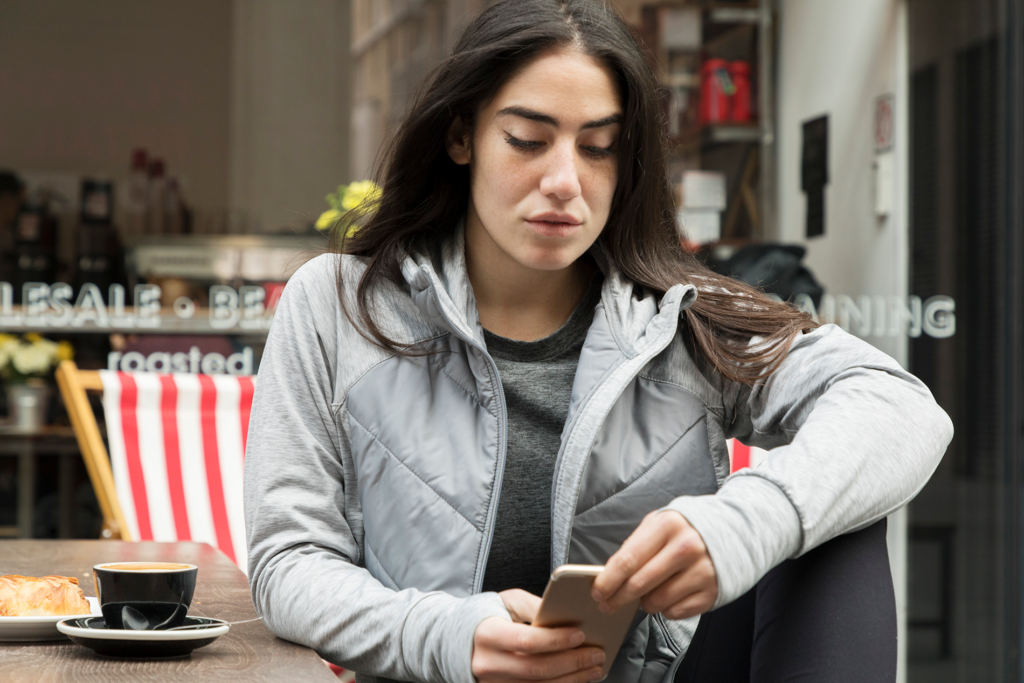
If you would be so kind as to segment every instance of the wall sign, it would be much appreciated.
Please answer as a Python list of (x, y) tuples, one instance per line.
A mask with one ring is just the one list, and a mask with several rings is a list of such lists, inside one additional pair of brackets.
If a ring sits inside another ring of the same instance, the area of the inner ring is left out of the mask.
[(952, 337), (956, 331), (955, 302), (952, 297), (941, 295), (924, 300), (914, 295), (904, 298), (898, 296), (836, 295), (824, 295), (821, 300), (820, 307), (816, 307), (808, 294), (799, 294), (793, 299), (797, 307), (807, 312), (820, 323), (835, 323), (846, 331), (861, 337), (894, 337), (907, 336), (915, 338), (925, 335), (939, 339)]
[(136, 351), (124, 353), (115, 351), (108, 354), (108, 370), (129, 372), (142, 371), (164, 373), (188, 373), (246, 375), (253, 375), (253, 347), (246, 346), (239, 352), (226, 357), (220, 353), (214, 352), (203, 354), (198, 346), (192, 346), (188, 353), (180, 352), (173, 353), (157, 352), (146, 355)]
[(74, 291), (68, 283), (26, 283), (22, 289), (22, 304), (20, 308), (13, 305), (13, 285), (0, 281), (0, 329), (21, 328), (66, 328), (86, 331), (123, 330), (178, 332), (253, 332), (269, 330), (280, 289), (273, 290), (276, 295), (269, 302), (263, 286), (243, 286), (236, 289), (226, 285), (213, 285), (209, 291), (209, 308), (200, 317), (194, 302), (187, 297), (178, 297), (169, 310), (161, 307), (161, 287), (150, 284), (137, 285), (130, 294), (119, 284), (111, 285), (105, 297), (98, 285), (87, 283), (82, 285), (72, 302)]
[(874, 190), (874, 212), (878, 218), (884, 218), (893, 212), (895, 205), (895, 155), (893, 151), (895, 127), (894, 98), (892, 94), (886, 94), (876, 98), (875, 105), (874, 135), (875, 157), (873, 164)]
[(829, 181), (828, 154), (828, 116), (822, 116), (803, 123), (803, 134), (801, 164), (801, 187), (807, 196), (806, 219), (806, 238), (824, 235), (825, 230), (825, 188)]

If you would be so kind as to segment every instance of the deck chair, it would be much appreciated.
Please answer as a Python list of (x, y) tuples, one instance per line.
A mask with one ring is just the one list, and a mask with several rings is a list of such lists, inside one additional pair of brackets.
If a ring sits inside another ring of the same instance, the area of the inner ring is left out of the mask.
[[(147, 373), (79, 370), (73, 361), (63, 361), (57, 369), (57, 381), (104, 518), (104, 537), (128, 540), (176, 541), (185, 540), (207, 542), (218, 548), (246, 572), (246, 550), (242, 495), (243, 459), (255, 378), (247, 376)], [(109, 458), (86, 392), (102, 391), (109, 449)]]

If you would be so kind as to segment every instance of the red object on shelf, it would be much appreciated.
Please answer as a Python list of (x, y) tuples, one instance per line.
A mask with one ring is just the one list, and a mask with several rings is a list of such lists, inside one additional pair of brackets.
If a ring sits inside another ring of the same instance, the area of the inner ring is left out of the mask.
[(735, 122), (748, 122), (752, 120), (751, 104), (750, 64), (744, 61), (735, 61), (730, 63), (728, 69), (732, 80), (734, 91), (730, 111), (730, 119)]
[(131, 166), (132, 171), (140, 171), (145, 172), (147, 168), (147, 151), (143, 148), (136, 148), (133, 152)]
[(714, 58), (706, 60), (702, 65), (701, 72), (701, 98), (699, 114), (701, 124), (718, 123), (729, 119), (729, 97), (726, 91), (723, 75), (727, 78), (727, 69), (728, 63), (722, 59)]

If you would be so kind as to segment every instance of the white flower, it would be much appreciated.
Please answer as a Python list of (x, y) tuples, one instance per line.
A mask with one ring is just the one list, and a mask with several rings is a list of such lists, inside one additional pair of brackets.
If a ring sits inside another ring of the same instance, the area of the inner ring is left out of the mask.
[(21, 345), (17, 337), (10, 335), (0, 334), (0, 370), (6, 368), (10, 361), (12, 353)]
[(53, 364), (57, 361), (58, 345), (57, 343), (46, 339), (39, 339), (33, 344), (38, 350), (49, 358), (51, 364)]
[(11, 355), (11, 360), (15, 369), (23, 375), (38, 375), (47, 372), (52, 364), (53, 353), (46, 345), (30, 344), (28, 345), (19, 345)]

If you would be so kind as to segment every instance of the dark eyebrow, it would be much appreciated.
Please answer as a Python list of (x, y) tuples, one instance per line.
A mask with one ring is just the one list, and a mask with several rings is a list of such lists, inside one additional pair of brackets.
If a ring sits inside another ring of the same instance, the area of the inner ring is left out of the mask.
[(623, 118), (621, 114), (615, 114), (610, 116), (583, 124), (582, 129), (597, 128), (620, 123), (622, 122)]
[[(551, 116), (523, 107), (513, 106), (502, 109), (498, 112), (496, 116), (517, 116), (556, 127), (560, 126), (558, 120)], [(623, 117), (620, 113), (596, 120), (584, 123), (580, 129), (598, 128), (610, 125), (621, 123)]]

